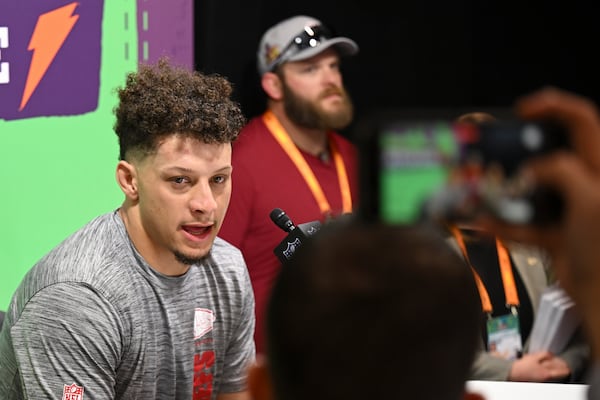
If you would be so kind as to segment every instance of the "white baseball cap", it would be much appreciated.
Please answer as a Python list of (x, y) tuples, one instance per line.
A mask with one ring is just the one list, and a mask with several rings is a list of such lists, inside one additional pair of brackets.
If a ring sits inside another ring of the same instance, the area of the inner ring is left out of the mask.
[(289, 18), (278, 23), (267, 30), (262, 36), (257, 53), (257, 62), (258, 70), (261, 75), (272, 70), (277, 66), (285, 62), (302, 60), (312, 57), (333, 46), (343, 56), (356, 54), (359, 49), (357, 43), (346, 37), (333, 36), (331, 32), (318, 20), (308, 16), (301, 15)]

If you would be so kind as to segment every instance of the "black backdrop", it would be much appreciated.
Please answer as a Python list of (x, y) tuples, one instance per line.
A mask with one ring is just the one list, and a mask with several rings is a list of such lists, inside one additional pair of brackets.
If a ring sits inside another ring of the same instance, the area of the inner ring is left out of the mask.
[(518, 96), (545, 85), (553, 85), (578, 92), (600, 103), (600, 80), (596, 77), (599, 71), (600, 23), (591, 2), (569, 1), (553, 2), (469, 0), (443, 1), (411, 0), (395, 2), (391, 0), (204, 0), (195, 2), (195, 53), (196, 69), (227, 76), (234, 84), (235, 95), (248, 118), (262, 111), (264, 103), (255, 66), (255, 53), (262, 32), (276, 21), (297, 14), (306, 14), (318, 18), (338, 33), (353, 38), (360, 46), (359, 54), (343, 63), (346, 84), (354, 99), (358, 116), (384, 108), (412, 108), (461, 107), (466, 109), (509, 107)]

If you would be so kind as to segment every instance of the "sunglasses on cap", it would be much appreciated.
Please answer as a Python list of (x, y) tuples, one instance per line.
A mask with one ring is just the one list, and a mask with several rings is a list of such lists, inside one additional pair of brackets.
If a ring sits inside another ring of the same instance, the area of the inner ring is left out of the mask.
[(287, 58), (292, 56), (303, 50), (316, 47), (323, 41), (332, 37), (331, 31), (326, 27), (322, 25), (316, 25), (312, 26), (305, 26), (303, 31), (294, 37), (284, 48), (279, 55), (273, 62), (270, 71), (272, 71)]

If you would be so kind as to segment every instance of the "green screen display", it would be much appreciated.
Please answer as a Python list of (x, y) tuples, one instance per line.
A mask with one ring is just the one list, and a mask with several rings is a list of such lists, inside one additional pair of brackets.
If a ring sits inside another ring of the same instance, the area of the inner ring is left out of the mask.
[(441, 189), (448, 179), (450, 161), (454, 158), (457, 151), (456, 143), (451, 125), (445, 122), (432, 123), (405, 123), (394, 125), (383, 131), (379, 138), (380, 170), (380, 206), (382, 220), (393, 223), (411, 223), (418, 219), (425, 201)]

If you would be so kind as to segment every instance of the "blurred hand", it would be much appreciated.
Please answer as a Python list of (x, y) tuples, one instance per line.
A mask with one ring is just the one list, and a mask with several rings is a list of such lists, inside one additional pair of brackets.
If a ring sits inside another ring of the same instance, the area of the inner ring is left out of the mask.
[(590, 337), (598, 343), (596, 356), (600, 360), (600, 314), (595, 310), (600, 301), (600, 120), (598, 108), (587, 99), (558, 89), (548, 88), (522, 98), (516, 105), (516, 114), (525, 119), (539, 119), (552, 118), (563, 124), (567, 129), (572, 143), (573, 151), (563, 151), (531, 160), (524, 169), (523, 174), (535, 184), (552, 188), (562, 196), (565, 208), (562, 220), (556, 225), (539, 227), (510, 225), (497, 220), (483, 219), (480, 223), (501, 237), (538, 245), (545, 248), (551, 256), (556, 275), (562, 286), (575, 301), (584, 319), (584, 324)]
[(546, 351), (526, 354), (522, 357), (513, 362), (508, 379), (511, 381), (536, 382), (554, 382), (561, 381), (568, 377), (571, 373), (570, 369), (564, 360), (555, 356), (551, 353)]

